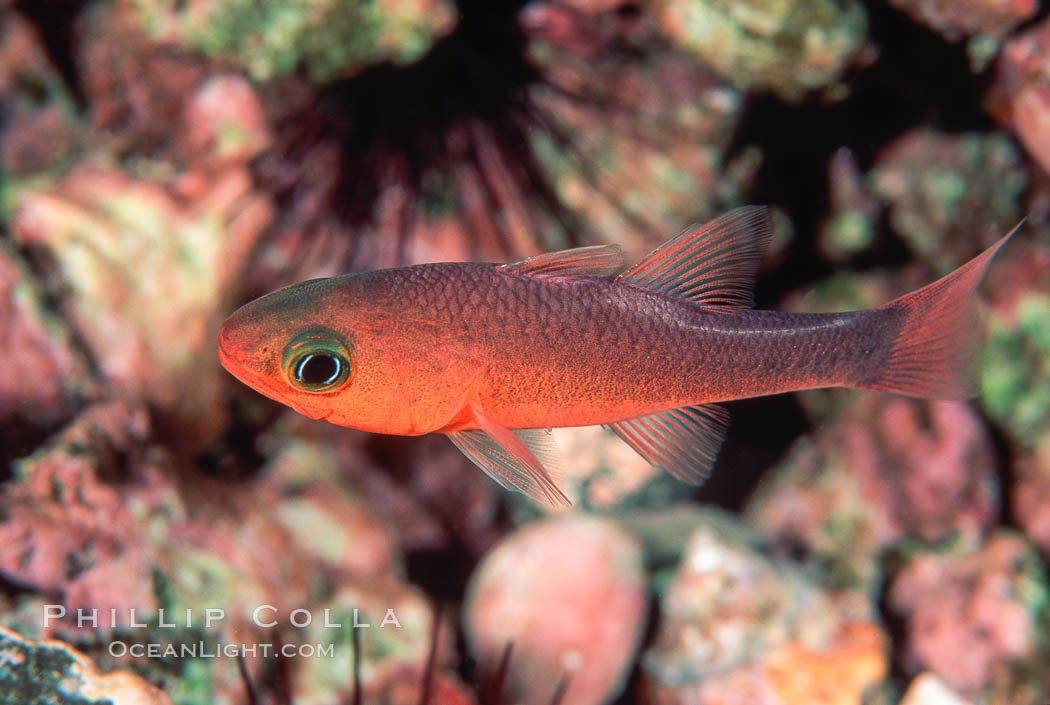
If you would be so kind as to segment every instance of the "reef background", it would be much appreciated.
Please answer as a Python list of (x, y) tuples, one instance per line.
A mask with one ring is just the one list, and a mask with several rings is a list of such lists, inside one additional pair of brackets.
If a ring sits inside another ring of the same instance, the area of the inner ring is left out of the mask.
[[(1050, 18), (1036, 0), (638, 0), (360, 0), (0, 0), (0, 704), (87, 703), (186, 705), (374, 703), (800, 705), (1026, 705), (1050, 700)], [(979, 400), (938, 403), (834, 390), (733, 402), (731, 431), (711, 479), (698, 490), (658, 475), (616, 438), (598, 429), (558, 429), (572, 510), (549, 514), (497, 487), (441, 437), (383, 438), (306, 420), (243, 387), (218, 366), (214, 339), (223, 318), (238, 305), (288, 282), (425, 260), (505, 260), (580, 244), (621, 243), (633, 261), (684, 227), (748, 202), (772, 205), (778, 233), (757, 282), (758, 306), (803, 312), (876, 306), (955, 268), (1028, 216), (982, 286), (987, 331)], [(334, 657), (138, 658), (112, 650), (111, 644), (335, 644)], [(255, 605), (274, 605), (279, 626), (262, 629), (249, 618)], [(208, 607), (227, 610), (222, 624), (207, 630), (199, 618)], [(325, 629), (324, 609), (339, 623), (370, 622), (372, 629)], [(76, 625), (76, 609), (100, 610), (98, 626)], [(162, 627), (161, 610), (180, 621), (193, 609), (192, 627)], [(63, 605), (68, 616), (43, 624), (45, 605)], [(314, 616), (310, 627), (289, 623), (297, 607)], [(390, 607), (402, 626), (378, 627)]]

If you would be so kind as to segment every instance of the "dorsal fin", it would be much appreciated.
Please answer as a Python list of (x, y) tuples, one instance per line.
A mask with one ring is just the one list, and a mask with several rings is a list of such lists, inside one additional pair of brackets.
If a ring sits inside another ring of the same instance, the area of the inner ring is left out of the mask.
[(762, 206), (749, 206), (736, 209), (703, 225), (693, 225), (658, 248), (641, 261), (618, 276), (619, 281), (658, 291), (706, 306), (729, 308), (747, 308), (753, 304), (752, 289), (757, 268), (772, 233), (772, 227), (767, 209)]
[(610, 277), (624, 268), (624, 255), (619, 245), (599, 245), (571, 249), (537, 255), (501, 265), (500, 269), (515, 274), (537, 276), (588, 277)]

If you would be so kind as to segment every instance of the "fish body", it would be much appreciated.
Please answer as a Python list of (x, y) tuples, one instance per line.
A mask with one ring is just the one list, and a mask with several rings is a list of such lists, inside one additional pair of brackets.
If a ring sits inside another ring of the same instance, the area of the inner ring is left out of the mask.
[(725, 433), (727, 414), (717, 402), (811, 388), (841, 386), (944, 398), (963, 398), (975, 392), (973, 369), (977, 346), (974, 293), (992, 255), (1004, 240), (946, 278), (876, 309), (832, 314), (803, 314), (750, 310), (750, 287), (770, 229), (764, 208), (745, 208), (686, 231), (625, 272), (617, 247), (582, 248), (507, 264), (437, 263), (360, 273), (300, 283), (253, 301), (230, 316), (219, 337), (220, 360), (240, 380), (310, 417), (368, 431), (404, 435), (445, 433), (476, 463), (505, 486), (554, 504), (564, 499), (543, 467), (557, 461), (542, 428), (607, 424), (647, 459), (687, 482), (704, 479)]

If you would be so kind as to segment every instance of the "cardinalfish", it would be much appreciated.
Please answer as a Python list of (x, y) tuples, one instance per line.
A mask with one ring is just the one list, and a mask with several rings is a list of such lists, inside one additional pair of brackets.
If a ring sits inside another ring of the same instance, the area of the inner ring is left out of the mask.
[(547, 470), (558, 464), (550, 427), (606, 425), (652, 464), (689, 483), (699, 483), (708, 475), (727, 430), (728, 413), (718, 402), (813, 388), (845, 387), (929, 398), (958, 399), (974, 396), (979, 341), (975, 292), (994, 254), (1017, 228), (983, 253), (940, 280), (874, 309), (830, 314), (806, 314), (752, 310), (752, 285), (772, 228), (765, 207), (743, 207), (701, 226), (690, 227), (629, 268), (618, 246), (592, 246), (540, 255), (505, 264), (435, 263), (364, 272), (302, 282), (254, 300), (230, 315), (218, 336), (221, 363), (245, 384), (313, 419), (376, 433), (407, 435), (441, 433), (501, 485), (549, 504), (568, 503)]

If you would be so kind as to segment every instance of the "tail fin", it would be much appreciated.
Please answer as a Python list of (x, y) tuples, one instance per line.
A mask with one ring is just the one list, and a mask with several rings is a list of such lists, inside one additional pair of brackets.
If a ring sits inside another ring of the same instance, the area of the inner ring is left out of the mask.
[(884, 359), (869, 377), (855, 386), (862, 389), (887, 391), (911, 396), (940, 399), (965, 399), (978, 394), (977, 369), (979, 360), (980, 330), (977, 318), (976, 291), (994, 255), (1023, 224), (1024, 220), (984, 252), (946, 276), (918, 290), (900, 297), (875, 310), (892, 316), (900, 322), (891, 331), (892, 341)]

